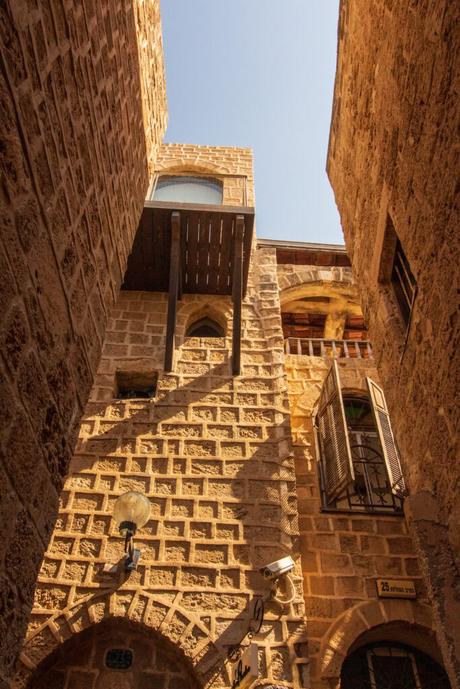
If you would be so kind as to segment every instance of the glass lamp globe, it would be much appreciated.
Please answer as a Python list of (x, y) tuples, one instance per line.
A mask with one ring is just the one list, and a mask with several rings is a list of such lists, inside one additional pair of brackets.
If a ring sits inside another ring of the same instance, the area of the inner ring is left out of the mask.
[(115, 503), (113, 514), (114, 519), (118, 523), (120, 530), (129, 529), (134, 531), (146, 524), (150, 516), (151, 510), (151, 504), (148, 498), (141, 493), (134, 491), (129, 491), (118, 497)]

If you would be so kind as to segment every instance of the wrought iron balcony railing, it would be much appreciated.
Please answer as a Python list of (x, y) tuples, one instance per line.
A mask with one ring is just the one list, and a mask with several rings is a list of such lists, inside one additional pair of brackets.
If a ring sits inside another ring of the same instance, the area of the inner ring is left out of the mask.
[(373, 359), (373, 355), (370, 341), (366, 340), (338, 340), (318, 338), (294, 338), (290, 337), (285, 339), (285, 353), (290, 354), (338, 359), (339, 358)]

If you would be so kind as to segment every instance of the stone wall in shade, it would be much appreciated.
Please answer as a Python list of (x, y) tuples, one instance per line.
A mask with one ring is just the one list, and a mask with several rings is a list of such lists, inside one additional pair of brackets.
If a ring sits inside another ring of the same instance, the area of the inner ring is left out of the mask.
[[(457, 358), (459, 337), (457, 285), (459, 245), (459, 209), (455, 200), (458, 186), (458, 149), (454, 144), (457, 136), (460, 39), (460, 11), (458, 3), (443, 1), (414, 3), (356, 0), (342, 0), (340, 10), (339, 49), (327, 169), (340, 212), (347, 245), (393, 421), (411, 495), (406, 503), (418, 554), (432, 603), (445, 663), (453, 686), (460, 686), (460, 577), (459, 573), (460, 531), (458, 436), (458, 414), (455, 398), (459, 385)], [(408, 330), (401, 317), (391, 286), (382, 272), (388, 253), (388, 227), (393, 225), (418, 286)]]
[(0, 100), (2, 160), (0, 194), (1, 237), (0, 262), (2, 273), (0, 331), (2, 357), (0, 362), (2, 431), (1, 437), (0, 656), (0, 679), (7, 676), (25, 633), (37, 574), (56, 514), (58, 496), (73, 448), (81, 413), (86, 403), (99, 360), (108, 314), (118, 292), (149, 182), (149, 173), (165, 128), (166, 110), (158, 1), (109, 0), (100, 2), (16, 0), (2, 3), (0, 10), (1, 40)]

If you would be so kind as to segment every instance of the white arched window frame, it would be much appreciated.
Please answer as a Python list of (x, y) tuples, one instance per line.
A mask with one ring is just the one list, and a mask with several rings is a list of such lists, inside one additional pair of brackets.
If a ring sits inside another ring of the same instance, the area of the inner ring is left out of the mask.
[(157, 177), (150, 191), (149, 200), (158, 201), (185, 203), (207, 204), (212, 205), (222, 205), (223, 201), (223, 183), (219, 178), (187, 174), (181, 175), (172, 175), (164, 174)]

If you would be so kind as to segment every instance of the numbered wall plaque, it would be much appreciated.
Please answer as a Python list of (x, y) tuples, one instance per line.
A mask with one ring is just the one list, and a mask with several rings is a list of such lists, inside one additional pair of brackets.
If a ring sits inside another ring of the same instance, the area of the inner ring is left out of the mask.
[(391, 598), (406, 598), (413, 599), (417, 597), (414, 580), (392, 579), (376, 579), (378, 597)]

